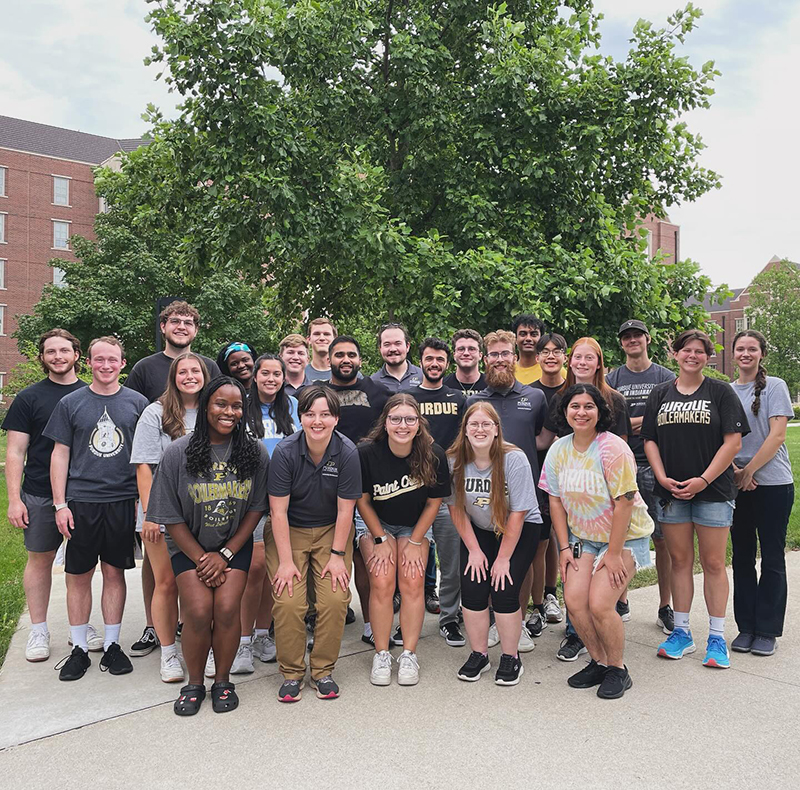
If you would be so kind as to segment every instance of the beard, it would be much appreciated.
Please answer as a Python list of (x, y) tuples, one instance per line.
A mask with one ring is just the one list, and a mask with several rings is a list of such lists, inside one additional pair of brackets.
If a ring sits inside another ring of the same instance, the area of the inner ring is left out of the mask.
[(497, 390), (509, 390), (515, 383), (514, 366), (503, 368), (495, 366), (488, 366), (485, 372), (485, 378), (488, 387)]
[(356, 380), (358, 374), (361, 366), (358, 364), (352, 364), (352, 373), (345, 374), (341, 372), (341, 368), (332, 361), (331, 362), (331, 375), (337, 379), (344, 382), (351, 383)]
[(445, 375), (445, 371), (433, 372), (428, 368), (423, 368), (423, 372), (426, 379), (432, 383), (437, 383), (441, 381)]

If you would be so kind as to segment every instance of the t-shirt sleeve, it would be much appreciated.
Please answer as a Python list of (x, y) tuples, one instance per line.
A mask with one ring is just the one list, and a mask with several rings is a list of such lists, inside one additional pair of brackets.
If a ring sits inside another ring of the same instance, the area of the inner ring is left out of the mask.
[(358, 447), (359, 461), (361, 473), (362, 487), (362, 493), (372, 493), (372, 484), (370, 472), (370, 463), (371, 445), (367, 444), (363, 444)]
[(66, 404), (61, 399), (56, 406), (45, 428), (43, 435), (58, 443), (71, 446), (73, 439), (73, 431), (70, 418), (70, 414)]
[(354, 448), (344, 448), (342, 453), (339, 474), (337, 494), (337, 498), (355, 500), (361, 498), (362, 492), (361, 468), (358, 451)]
[(145, 379), (142, 362), (137, 362), (129, 374), (125, 381), (125, 386), (130, 389), (144, 395), (145, 387)]
[(247, 511), (267, 511), (268, 507), (267, 488), (270, 463), (269, 453), (264, 444), (259, 442), (260, 459), (259, 464), (253, 479), (253, 495)]
[(216, 378), (222, 374), (216, 362), (210, 358), (206, 360), (206, 364), (208, 371), (210, 379)]
[(560, 455), (560, 450), (554, 445), (546, 455), (542, 471), (539, 482), (539, 488), (550, 495), (557, 497), (561, 496), (557, 472), (556, 456)]
[(638, 490), (636, 479), (636, 465), (633, 453), (624, 447), (619, 450), (613, 448), (603, 460), (603, 471), (611, 498), (615, 499), (627, 493)]
[(741, 433), (743, 436), (750, 433), (750, 427), (743, 407), (737, 395), (729, 384), (723, 383), (725, 385), (718, 388), (720, 393), (717, 401), (720, 414), (722, 434), (737, 433)]
[(794, 415), (792, 404), (789, 392), (786, 382), (778, 378), (769, 378), (765, 392), (767, 396), (767, 409), (766, 414), (767, 418), (782, 416), (792, 418)]
[(509, 499), (509, 510), (513, 512), (528, 511), (538, 506), (530, 464), (524, 454), (520, 452), (514, 452), (507, 455), (506, 460), (506, 482)]
[(130, 464), (156, 464), (160, 462), (162, 453), (161, 446), (161, 436), (162, 414), (160, 406), (151, 403), (143, 412), (137, 424), (132, 445)]
[(271, 496), (281, 497), (290, 496), (292, 488), (292, 467), (289, 456), (282, 447), (283, 441), (276, 446), (273, 453), (268, 473), (268, 494)]
[(539, 408), (537, 409), (535, 425), (535, 433), (538, 437), (544, 426), (548, 413), (548, 405), (543, 392), (537, 388), (535, 391), (540, 396), (539, 401)]
[(20, 393), (12, 402), (10, 407), (2, 424), (2, 430), (10, 430), (30, 434), (32, 429), (31, 422), (31, 405), (29, 397), (25, 394)]
[(559, 433), (559, 429), (557, 417), (559, 404), (561, 399), (560, 395), (556, 393), (553, 396), (550, 403), (549, 408), (546, 408), (546, 415), (544, 421), (544, 428), (557, 435)]
[(657, 434), (656, 427), (658, 407), (659, 407), (661, 386), (657, 385), (651, 392), (646, 402), (640, 433), (642, 439), (657, 441)]
[(449, 468), (444, 450), (438, 445), (434, 445), (433, 450), (435, 455), (438, 460), (436, 485), (428, 488), (428, 498), (445, 498), (450, 496), (451, 490)]
[(450, 493), (445, 499), (444, 504), (451, 506), (455, 506), (456, 502), (456, 496), (454, 488), (452, 486), (452, 472), (454, 461), (451, 457), (447, 456), (448, 467), (448, 475), (451, 481), (451, 488)]
[(615, 411), (615, 423), (613, 431), (617, 436), (624, 436), (629, 437), (633, 434), (629, 411), (625, 398), (613, 389), (613, 407)]
[(180, 465), (185, 459), (184, 454), (178, 447), (172, 446), (165, 451), (154, 477), (151, 489), (146, 516), (146, 520), (160, 524), (169, 524), (184, 523), (185, 519), (181, 505), (178, 483)]

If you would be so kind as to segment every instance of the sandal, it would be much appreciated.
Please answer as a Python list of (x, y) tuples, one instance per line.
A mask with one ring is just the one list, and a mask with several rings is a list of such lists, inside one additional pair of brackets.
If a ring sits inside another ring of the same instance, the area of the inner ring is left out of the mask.
[(213, 684), (211, 688), (212, 706), (215, 713), (222, 713), (232, 711), (236, 709), (239, 704), (239, 700), (235, 690), (235, 685), (230, 682), (219, 681)]
[(179, 697), (174, 704), (174, 711), (176, 715), (183, 716), (189, 716), (197, 714), (206, 695), (206, 686), (199, 684), (189, 684), (181, 688)]

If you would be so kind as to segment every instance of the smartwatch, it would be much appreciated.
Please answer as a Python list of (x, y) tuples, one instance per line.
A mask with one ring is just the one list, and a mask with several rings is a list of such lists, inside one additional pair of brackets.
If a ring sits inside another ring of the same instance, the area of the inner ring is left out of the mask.
[(68, 507), (69, 506), (67, 502), (63, 502), (65, 503), (56, 504), (52, 505), (55, 512), (59, 512), (59, 511)]
[(387, 541), (388, 540), (388, 536), (389, 535), (385, 534), (384, 535), (376, 537), (373, 538), (373, 540), (376, 545), (381, 544)]
[(225, 559), (228, 564), (230, 564), (234, 557), (234, 553), (227, 547), (222, 547), (218, 553)]

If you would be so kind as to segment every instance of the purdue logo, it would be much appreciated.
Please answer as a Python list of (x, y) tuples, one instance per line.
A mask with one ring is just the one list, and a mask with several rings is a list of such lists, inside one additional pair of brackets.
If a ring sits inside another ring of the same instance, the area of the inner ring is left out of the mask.
[(425, 416), (432, 416), (447, 415), (458, 416), (458, 402), (426, 402), (419, 404), (420, 412)]
[(90, 451), (95, 455), (99, 457), (112, 457), (116, 455), (121, 451), (124, 440), (122, 432), (115, 424), (108, 414), (105, 408), (103, 414), (96, 424), (96, 428), (92, 432), (89, 442)]

